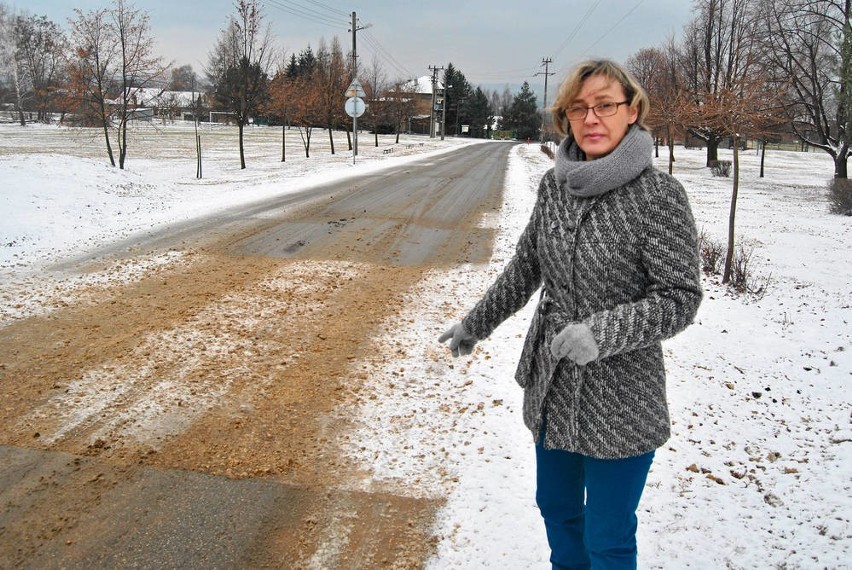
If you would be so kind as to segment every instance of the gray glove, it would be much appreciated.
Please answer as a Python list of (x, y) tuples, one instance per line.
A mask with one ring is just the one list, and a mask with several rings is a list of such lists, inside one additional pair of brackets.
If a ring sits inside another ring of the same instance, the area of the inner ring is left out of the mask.
[(449, 347), (454, 357), (461, 355), (468, 355), (472, 353), (475, 344), (477, 343), (478, 339), (466, 331), (461, 323), (457, 323), (441, 335), (438, 340), (440, 344), (450, 339)]
[(566, 357), (582, 366), (598, 358), (599, 350), (590, 328), (587, 325), (580, 323), (568, 325), (559, 333), (553, 338), (550, 348), (553, 356), (558, 359)]

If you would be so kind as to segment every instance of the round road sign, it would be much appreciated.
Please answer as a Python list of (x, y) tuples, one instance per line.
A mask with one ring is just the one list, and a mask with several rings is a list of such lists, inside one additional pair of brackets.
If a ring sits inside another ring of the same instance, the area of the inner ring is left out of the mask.
[(347, 114), (351, 117), (359, 117), (365, 113), (366, 107), (364, 100), (358, 97), (350, 97), (345, 104), (345, 110)]

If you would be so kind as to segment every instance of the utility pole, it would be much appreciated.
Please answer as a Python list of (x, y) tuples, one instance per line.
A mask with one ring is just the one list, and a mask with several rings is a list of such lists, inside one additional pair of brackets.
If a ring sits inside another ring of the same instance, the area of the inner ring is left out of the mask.
[[(357, 27), (357, 18), (356, 13), (354, 10), (351, 15), (352, 50), (352, 80), (353, 82), (357, 81), (357, 54), (356, 45), (357, 31), (369, 28), (371, 24), (361, 27)], [(357, 116), (353, 116), (353, 161), (358, 152), (358, 141)]]
[[(436, 103), (437, 81), (437, 77), (438, 71), (443, 70), (443, 67), (429, 66), (428, 68), (432, 73), (432, 96), (430, 118), (430, 138), (435, 138), (435, 111)], [(442, 137), (443, 139), (443, 132)]]
[(446, 75), (442, 91), (441, 110), (442, 108), (441, 129), (441, 138), (442, 142), (445, 138), (446, 120), (447, 97), (446, 92), (448, 87), (446, 84)]
[(544, 75), (545, 79), (544, 88), (544, 93), (542, 113), (542, 124), (540, 136), (540, 141), (544, 143), (545, 130), (547, 119), (547, 107), (548, 75), (554, 75), (554, 73), (549, 71), (549, 64), (552, 63), (552, 58), (542, 58), (542, 64), (545, 68), (545, 71), (534, 74), (537, 75)]

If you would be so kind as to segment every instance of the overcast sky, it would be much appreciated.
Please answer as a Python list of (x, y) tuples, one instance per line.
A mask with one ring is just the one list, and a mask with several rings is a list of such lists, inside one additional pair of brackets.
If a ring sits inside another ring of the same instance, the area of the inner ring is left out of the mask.
[[(555, 93), (555, 85), (576, 62), (595, 55), (622, 61), (643, 47), (658, 47), (671, 35), (679, 36), (692, 11), (692, 0), (346, 0), (262, 0), (266, 19), (271, 25), (277, 48), (286, 54), (297, 53), (309, 45), (315, 50), (321, 37), (328, 42), (336, 35), (347, 52), (351, 47), (351, 12), (357, 13), (358, 26), (367, 28), (357, 33), (357, 52), (363, 65), (370, 65), (376, 55), (390, 79), (429, 75), (429, 66), (445, 67), (450, 61), (472, 84), (492, 88), (504, 85), (516, 86), (527, 80), (532, 86), (544, 83), (542, 58), (551, 58), (548, 93)], [(136, 0), (129, 3), (150, 13), (152, 31), (159, 54), (176, 65), (190, 64), (200, 73), (207, 62), (207, 55), (230, 15), (236, 13), (233, 0)], [(74, 16), (74, 7), (87, 11), (111, 6), (110, 0), (0, 0), (15, 9), (46, 16), (67, 29), (67, 19)]]

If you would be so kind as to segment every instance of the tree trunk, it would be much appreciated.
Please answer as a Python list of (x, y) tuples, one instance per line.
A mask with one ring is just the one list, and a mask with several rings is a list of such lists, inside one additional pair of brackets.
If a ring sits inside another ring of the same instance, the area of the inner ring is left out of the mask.
[(707, 162), (706, 166), (709, 167), (714, 162), (718, 160), (718, 148), (720, 141), (716, 136), (710, 136), (707, 140)]
[(196, 122), (196, 142), (197, 164), (197, 179), (202, 179), (202, 167), (201, 144), (201, 140), (200, 136), (197, 132), (197, 119)]
[(335, 154), (335, 150), (333, 137), (333, 133), (331, 125), (328, 126), (328, 131), (330, 143), (331, 153), (333, 155)]
[(239, 150), (241, 170), (246, 168), (244, 149), (244, 141), (243, 137), (244, 133), (244, 126), (242, 120), (238, 120), (239, 144)]
[(282, 155), (281, 162), (285, 162), (286, 160), (286, 124), (285, 124), (283, 125), (282, 126)]
[(847, 166), (848, 152), (845, 148), (841, 148), (834, 160), (835, 166), (835, 178), (839, 178), (844, 179), (848, 178), (848, 171)]
[(760, 172), (759, 177), (764, 178), (766, 146), (766, 141), (761, 141), (761, 151)]
[(303, 142), (303, 146), (305, 150), (305, 154), (306, 158), (310, 158), (309, 152), (310, 144), (311, 131), (311, 127), (305, 127), (305, 130), (303, 131), (301, 126), (298, 126), (299, 132)]
[(119, 168), (123, 170), (124, 169), (127, 151), (127, 129), (128, 121), (125, 114), (125, 118), (120, 122), (119, 129)]
[[(126, 156), (126, 133), (129, 116), (129, 83), (126, 71), (123, 71), (121, 85), (122, 91), (122, 95), (118, 127), (118, 136), (117, 136), (119, 155), (119, 168), (123, 170)], [(122, 60), (121, 65), (123, 70), (127, 70), (127, 59), (125, 54), (124, 41), (124, 35), (120, 30), (120, 38), (122, 46)], [(122, 5), (118, 4), (119, 10), (122, 10)]]
[(378, 129), (376, 127), (374, 130), (375, 146), (377, 149), (379, 145), (378, 134)]
[(735, 244), (735, 219), (738, 191), (739, 169), (739, 152), (738, 148), (739, 144), (738, 138), (734, 136), (733, 140), (734, 144), (733, 153), (733, 172), (734, 172), (732, 193), (729, 216), (728, 241), (728, 245), (722, 282), (724, 284), (729, 282), (731, 277)]
[(23, 98), (21, 82), (18, 72), (18, 64), (14, 56), (12, 59), (11, 65), (13, 72), (13, 78), (15, 89), (15, 104), (18, 111), (20, 126), (26, 126), (26, 121), (23, 106)]
[(671, 125), (668, 125), (667, 130), (667, 138), (669, 150), (669, 159), (668, 163), (669, 169), (669, 174), (672, 175), (673, 173), (673, 165), (675, 161), (674, 152), (674, 140), (672, 134), (672, 130)]
[(101, 119), (105, 138), (106, 147), (111, 166), (115, 167), (116, 165), (111, 145), (109, 133), (109, 119), (106, 113), (106, 108), (102, 99), (99, 103)]

